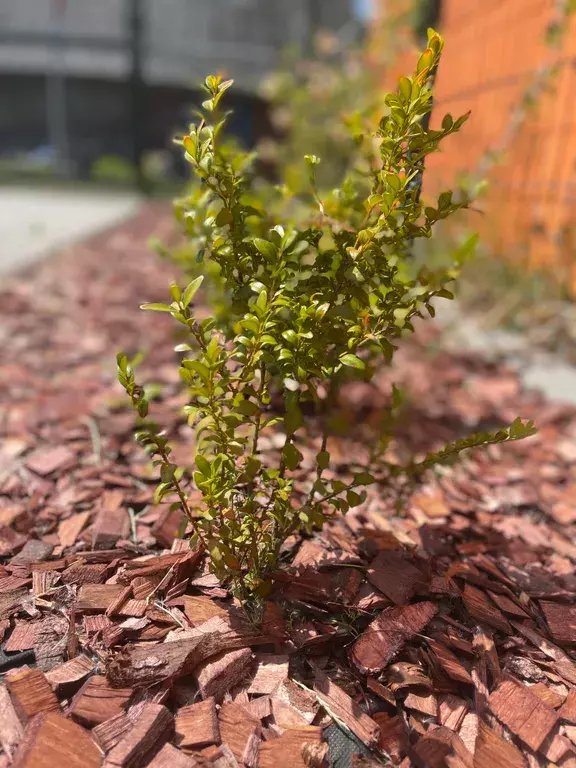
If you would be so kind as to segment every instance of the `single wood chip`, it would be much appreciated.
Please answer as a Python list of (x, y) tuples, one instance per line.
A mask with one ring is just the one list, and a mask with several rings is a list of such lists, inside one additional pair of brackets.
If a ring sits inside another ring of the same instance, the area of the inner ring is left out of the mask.
[(411, 692), (405, 699), (404, 704), (407, 708), (416, 710), (430, 716), (436, 717), (438, 713), (438, 704), (436, 696), (432, 693), (421, 695)]
[(34, 650), (37, 668), (46, 673), (63, 662), (63, 659), (67, 649), (68, 641), (68, 621), (60, 617), (52, 617), (43, 620), (38, 624), (34, 643)]
[(88, 733), (79, 725), (55, 712), (50, 712), (36, 716), (29, 724), (15, 756), (13, 768), (100, 768), (102, 761), (101, 754)]
[(92, 737), (101, 750), (105, 753), (109, 752), (133, 726), (133, 721), (123, 712), (94, 727), (91, 732)]
[(479, 718), (477, 714), (473, 712), (468, 712), (463, 719), (459, 729), (459, 735), (465, 745), (471, 754), (475, 754), (477, 739), (479, 728)]
[(160, 505), (157, 517), (150, 530), (150, 535), (164, 547), (170, 548), (185, 519), (180, 509), (171, 509), (171, 505)]
[(163, 705), (151, 703), (147, 703), (143, 707), (134, 724), (133, 728), (126, 733), (109, 753), (102, 768), (137, 768), (148, 763), (173, 736), (174, 728), (174, 720), (169, 710)]
[(440, 643), (432, 639), (428, 639), (427, 642), (429, 647), (439, 664), (449, 677), (458, 681), (469, 684), (473, 682), (469, 671), (453, 652)]
[(94, 584), (88, 583), (81, 586), (78, 593), (76, 603), (74, 607), (78, 613), (93, 612), (105, 612), (109, 607), (118, 597), (124, 589), (123, 585), (117, 584)]
[(215, 616), (227, 617), (228, 611), (223, 608), (216, 602), (206, 597), (185, 595), (183, 596), (184, 604), (184, 613), (193, 626), (199, 625), (211, 618)]
[(438, 700), (438, 719), (440, 724), (458, 732), (461, 724), (469, 708), (468, 703), (459, 697), (452, 694), (442, 694)]
[(304, 750), (307, 744), (320, 743), (322, 734), (322, 728), (314, 726), (303, 726), (296, 729), (288, 729), (277, 739), (261, 742), (259, 756), (259, 768), (310, 768), (304, 760)]
[(58, 535), (62, 549), (69, 547), (76, 543), (78, 537), (90, 519), (91, 512), (87, 511), (75, 514), (60, 522), (58, 528)]
[(527, 763), (519, 749), (510, 742), (502, 738), (483, 721), (479, 721), (479, 727), (474, 756), (474, 768), (527, 768)]
[(54, 549), (54, 545), (47, 542), (36, 539), (29, 539), (24, 545), (21, 551), (10, 560), (11, 565), (20, 564), (35, 564), (49, 559)]
[(179, 747), (201, 747), (218, 743), (220, 739), (220, 733), (216, 708), (215, 698), (208, 698), (204, 701), (183, 707), (176, 712), (175, 727), (176, 735), (175, 742)]
[(60, 578), (60, 574), (54, 571), (34, 571), (32, 573), (32, 591), (34, 596), (37, 597), (47, 594), (51, 588), (56, 585)]
[(257, 668), (248, 688), (248, 694), (272, 694), (288, 676), (289, 662), (289, 657), (285, 655), (263, 654), (256, 654), (256, 660)]
[(369, 581), (393, 602), (398, 605), (405, 605), (416, 591), (419, 586), (424, 584), (424, 577), (421, 571), (409, 562), (402, 552), (392, 551), (383, 551), (371, 563), (366, 575)]
[(243, 705), (251, 715), (261, 720), (271, 716), (272, 715), (271, 698), (269, 695), (255, 697), (247, 703)]
[(100, 724), (124, 711), (133, 693), (132, 688), (112, 688), (109, 682), (104, 676), (96, 675), (90, 677), (74, 697), (70, 705), (69, 713), (75, 720), (88, 727)]
[(513, 678), (507, 676), (502, 678), (489, 698), (488, 705), (493, 714), (515, 735), (535, 751), (539, 750), (558, 721), (558, 717), (555, 711), (546, 704), (527, 687)]
[(29, 622), (23, 621), (16, 623), (14, 628), (4, 646), (4, 651), (9, 653), (33, 649), (36, 636), (36, 630), (40, 622)]
[(564, 698), (557, 693), (544, 683), (542, 682), (529, 686), (530, 692), (536, 695), (545, 703), (550, 707), (557, 710), (564, 702)]
[(9, 691), (14, 708), (20, 721), (25, 724), (37, 714), (53, 711), (60, 712), (60, 705), (45, 675), (37, 669), (27, 669), (23, 671), (12, 673), (5, 678), (5, 683)]
[(46, 677), (56, 695), (62, 698), (69, 698), (91, 673), (94, 668), (94, 663), (86, 656), (81, 655), (67, 661), (52, 669), (46, 673)]
[(408, 733), (406, 725), (401, 717), (397, 716), (391, 716), (383, 712), (378, 712), (374, 714), (373, 718), (378, 724), (380, 730), (379, 739), (379, 747), (391, 758), (394, 763), (400, 762), (406, 754), (408, 749)]
[(576, 724), (576, 689), (572, 689), (569, 693), (561, 708), (558, 711), (558, 716), (563, 720), (567, 721), (567, 722)]
[(419, 768), (475, 768), (473, 758), (458, 735), (449, 729), (439, 725), (436, 729), (431, 729), (417, 741), (415, 745), (410, 749), (409, 754), (414, 764)]
[(7, 689), (4, 685), (0, 685), (0, 745), (8, 757), (12, 758), (16, 747), (20, 741), (24, 733), (24, 729), (22, 724), (16, 713)]
[(467, 611), (472, 617), (497, 629), (507, 633), (511, 633), (511, 627), (508, 621), (496, 606), (492, 604), (484, 593), (480, 590), (466, 582), (463, 594), (463, 601)]
[(117, 508), (113, 509), (102, 507), (97, 514), (92, 527), (92, 546), (94, 550), (105, 550), (114, 546), (118, 540), (125, 538), (129, 534), (130, 528), (130, 520), (127, 511), (122, 508)]
[(239, 764), (243, 764), (251, 768), (258, 766), (258, 758), (261, 724), (258, 719), (250, 715), (244, 707), (234, 702), (223, 704), (218, 716), (221, 740), (229, 746)]
[(252, 652), (248, 647), (218, 654), (200, 663), (194, 673), (202, 698), (214, 697), (218, 703), (222, 700), (225, 694), (241, 682), (246, 676), (252, 661)]
[(529, 618), (529, 614), (508, 597), (490, 590), (486, 590), (494, 602), (503, 612), (521, 619)]
[(172, 745), (168, 743), (161, 749), (151, 762), (147, 764), (147, 768), (194, 768), (200, 764), (197, 761)]
[[(319, 704), (317, 698), (312, 691), (303, 688), (291, 680), (286, 678), (276, 690), (271, 700), (273, 713), (278, 714), (278, 703), (284, 704), (282, 720), (286, 720), (288, 716), (292, 721), (293, 725), (288, 724), (282, 727), (291, 727), (303, 724), (311, 724), (315, 718), (319, 709)], [(286, 706), (290, 709), (290, 713), (286, 710)]]
[(569, 645), (576, 644), (576, 605), (569, 605), (544, 601), (540, 601), (540, 606), (544, 613), (551, 634), (555, 641), (563, 645)]
[(385, 701), (393, 707), (396, 707), (396, 700), (394, 695), (391, 690), (375, 679), (371, 677), (367, 677), (366, 684), (367, 688), (377, 695), (380, 698)]
[(325, 674), (318, 667), (315, 671), (314, 691), (320, 701), (331, 715), (338, 719), (364, 743), (369, 746), (374, 746), (378, 743), (379, 735), (379, 728), (377, 723), (362, 711), (358, 705), (338, 686)]
[(402, 606), (386, 609), (372, 622), (352, 647), (351, 654), (351, 660), (362, 673), (376, 674), (386, 667), (405, 644), (415, 635), (421, 632), (436, 613), (438, 609), (436, 605), (430, 602), (422, 602), (406, 606)]
[(25, 464), (30, 471), (42, 476), (46, 476), (57, 470), (62, 468), (76, 460), (76, 454), (65, 446), (54, 446), (56, 447), (39, 449), (28, 457)]

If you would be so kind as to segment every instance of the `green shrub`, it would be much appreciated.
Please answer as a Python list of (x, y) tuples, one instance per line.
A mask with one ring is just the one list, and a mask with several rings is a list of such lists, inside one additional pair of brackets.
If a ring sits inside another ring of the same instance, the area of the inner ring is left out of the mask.
[[(411, 273), (410, 251), (413, 239), (430, 237), (433, 225), (468, 204), (445, 191), (435, 207), (423, 207), (418, 194), (424, 158), (467, 120), (445, 116), (440, 130), (423, 130), (421, 122), (431, 109), (430, 79), (439, 61), (443, 40), (430, 29), (428, 43), (412, 78), (401, 78), (397, 93), (386, 96), (387, 110), (374, 135), (357, 139), (372, 154), (369, 174), (334, 191), (328, 201), (322, 199), (314, 181), (318, 157), (305, 157), (317, 215), (305, 228), (280, 221), (269, 223), (264, 200), (255, 205), (249, 158), (222, 146), (220, 137), (225, 117), (219, 118), (219, 103), (232, 82), (209, 76), (205, 85), (209, 98), (203, 103), (204, 117), (182, 140), (186, 158), (204, 185), (193, 218), (195, 236), (202, 229), (204, 244), (202, 257), (214, 266), (230, 298), (230, 316), (197, 320), (193, 301), (203, 276), (196, 277), (184, 290), (172, 284), (170, 304), (143, 304), (143, 309), (170, 313), (189, 335), (179, 373), (191, 393), (185, 411), (196, 436), (197, 451), (193, 480), (203, 497), (202, 509), (191, 509), (184, 471), (171, 461), (168, 440), (148, 419), (148, 402), (125, 355), (118, 355), (119, 377), (142, 421), (137, 437), (160, 467), (161, 481), (155, 498), (173, 497), (194, 528), (194, 540), (209, 552), (213, 571), (230, 582), (239, 598), (263, 596), (269, 587), (267, 574), (278, 566), (281, 546), (289, 535), (321, 526), (327, 512), (344, 512), (364, 501), (366, 484), (388, 481), (390, 474), (404, 471), (414, 475), (439, 463), (451, 461), (465, 448), (521, 438), (533, 432), (532, 424), (518, 420), (508, 429), (469, 437), (402, 469), (379, 462), (357, 473), (349, 483), (324, 477), (330, 462), (329, 411), (338, 386), (352, 375), (368, 380), (377, 364), (393, 359), (396, 338), (412, 328), (412, 319), (433, 313), (434, 298), (452, 298), (446, 287), (457, 271)], [(295, 473), (303, 458), (298, 446), (303, 438), (312, 439), (319, 432), (315, 477), (306, 489), (295, 483)], [(259, 451), (259, 438), (275, 425), (286, 434), (280, 459), (274, 467)], [(316, 417), (305, 419), (302, 406), (312, 402)]]
[(91, 176), (95, 181), (118, 182), (133, 182), (135, 178), (135, 170), (133, 164), (128, 160), (120, 156), (112, 155), (104, 155), (97, 159), (93, 164), (91, 168)]

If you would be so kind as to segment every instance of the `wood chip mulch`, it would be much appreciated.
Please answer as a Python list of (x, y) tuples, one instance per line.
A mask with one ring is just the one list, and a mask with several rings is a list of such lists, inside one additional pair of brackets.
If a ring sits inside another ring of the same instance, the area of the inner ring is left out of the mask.
[[(138, 312), (138, 303), (163, 299), (171, 270), (147, 253), (147, 237), (156, 231), (166, 240), (172, 231), (168, 212), (151, 207), (131, 223), (66, 252), (10, 282), (0, 292), (0, 422), (2, 433), (0, 454), (0, 766), (27, 767), (189, 768), (196, 766), (267, 768), (344, 765), (327, 734), (341, 728), (352, 746), (346, 763), (358, 768), (386, 763), (421, 768), (576, 767), (576, 541), (576, 412), (521, 391), (514, 373), (472, 357), (446, 355), (432, 331), (424, 329), (399, 352), (393, 380), (408, 392), (407, 417), (387, 454), (401, 458), (409, 451), (419, 453), (473, 430), (508, 423), (516, 416), (535, 418), (541, 432), (531, 439), (470, 455), (455, 467), (428, 476), (418, 488), (371, 486), (367, 501), (311, 538), (286, 542), (286, 569), (277, 573), (261, 626), (252, 625), (183, 537), (179, 515), (152, 503), (155, 475), (131, 435), (133, 418), (115, 381), (114, 352), (147, 352), (142, 374), (163, 387), (153, 415), (170, 429), (178, 462), (190, 464), (193, 437), (177, 416), (183, 397), (176, 378), (171, 320)], [(371, 426), (384, 405), (391, 374), (384, 371), (375, 385), (351, 385), (342, 396), (342, 407), (359, 426), (352, 437), (333, 440), (332, 455), (343, 479), (366, 455)], [(312, 471), (316, 445), (303, 446), (302, 483)], [(280, 448), (273, 435), (263, 447), (273, 453)]]

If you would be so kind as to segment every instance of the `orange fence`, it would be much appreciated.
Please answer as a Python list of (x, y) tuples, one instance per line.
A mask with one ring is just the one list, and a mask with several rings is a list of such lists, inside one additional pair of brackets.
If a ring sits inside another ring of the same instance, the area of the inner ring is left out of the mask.
[[(486, 214), (471, 219), (471, 224), (480, 231), (496, 253), (531, 268), (544, 268), (576, 290), (576, 17), (567, 20), (559, 42), (552, 46), (547, 31), (552, 23), (560, 21), (558, 0), (443, 0), (441, 30), (445, 38), (445, 52), (435, 86), (435, 109), (432, 126), (437, 125), (446, 111), (456, 116), (471, 109), (472, 115), (462, 132), (446, 140), (443, 151), (430, 158), (427, 177), (428, 192), (451, 186), (463, 172), (485, 177), (489, 180), (488, 194), (477, 204)], [(526, 107), (527, 97), (534, 102), (532, 107)]]
[[(443, 0), (439, 27), (445, 38), (445, 50), (435, 86), (435, 108), (431, 127), (438, 125), (446, 111), (456, 117), (470, 109), (473, 115), (460, 133), (447, 139), (441, 152), (428, 159), (424, 193), (429, 196), (454, 186), (463, 175), (488, 179), (488, 192), (477, 204), (484, 214), (468, 213), (468, 223), (482, 234), (484, 242), (499, 255), (530, 269), (544, 268), (576, 293), (576, 14), (566, 20), (559, 41), (552, 45), (548, 32), (553, 24), (563, 21), (562, 10), (566, 0)], [(415, 45), (410, 39), (408, 10), (413, 0), (388, 0), (382, 2), (383, 30), (392, 21), (392, 37), (399, 49), (398, 62), (388, 71), (387, 86), (414, 67)], [(534, 103), (530, 109), (525, 106), (530, 99)], [(376, 45), (382, 42), (375, 34)]]

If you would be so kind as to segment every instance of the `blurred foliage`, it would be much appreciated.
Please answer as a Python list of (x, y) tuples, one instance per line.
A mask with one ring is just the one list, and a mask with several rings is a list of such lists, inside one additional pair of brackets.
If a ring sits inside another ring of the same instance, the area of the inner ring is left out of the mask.
[(430, 27), (435, 27), (439, 24), (441, 7), (442, 0), (413, 0), (412, 17), (411, 22), (417, 39), (421, 42), (426, 40), (427, 29)]
[(96, 160), (92, 165), (90, 174), (92, 179), (96, 181), (116, 182), (125, 183), (133, 183), (136, 175), (134, 165), (130, 161), (123, 157), (115, 155), (103, 155)]

